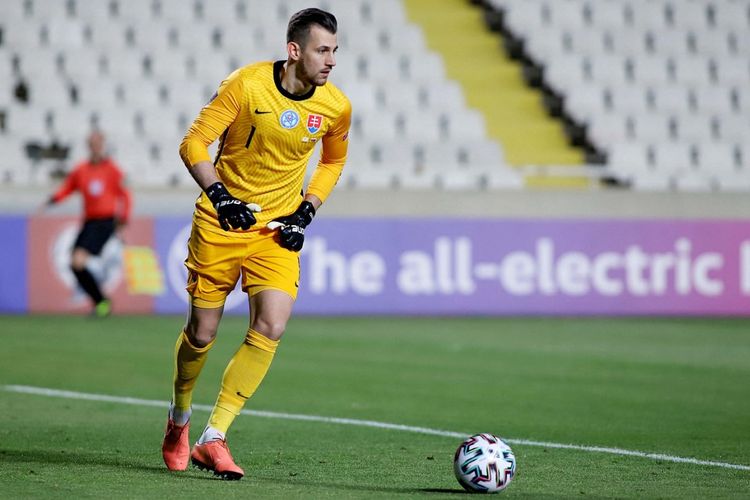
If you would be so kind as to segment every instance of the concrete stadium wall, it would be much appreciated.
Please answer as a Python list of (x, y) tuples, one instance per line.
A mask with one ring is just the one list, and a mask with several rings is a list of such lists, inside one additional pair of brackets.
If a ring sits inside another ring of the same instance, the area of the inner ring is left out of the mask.
[[(433, 217), (562, 218), (605, 218), (750, 219), (750, 196), (746, 193), (727, 193), (634, 192), (623, 190), (552, 191), (443, 192), (437, 191), (371, 191), (336, 189), (321, 211), (321, 215), (343, 217), (412, 216)], [(139, 189), (134, 191), (134, 214), (139, 215), (190, 215), (198, 191), (194, 189)], [(5, 187), (0, 189), (0, 214), (28, 214), (44, 203), (55, 186), (50, 185), (31, 188), (13, 188)], [(80, 200), (67, 201), (51, 209), (50, 214), (69, 215), (78, 213)]]

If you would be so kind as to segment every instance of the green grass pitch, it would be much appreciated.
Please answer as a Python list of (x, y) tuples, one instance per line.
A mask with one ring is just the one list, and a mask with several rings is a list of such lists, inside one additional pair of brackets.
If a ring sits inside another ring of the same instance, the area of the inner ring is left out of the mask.
[[(522, 498), (748, 498), (750, 491), (750, 319), (481, 318), (296, 318), (290, 324), (267, 379), (245, 408), (251, 410), (375, 421), (463, 433), (492, 432), (510, 440), (518, 462), (517, 476), (502, 496)], [(45, 396), (8, 390), (14, 385), (161, 401), (169, 400), (174, 342), (184, 319), (177, 317), (114, 317), (103, 320), (66, 316), (0, 316), (0, 498), (453, 498), (463, 491), (452, 475), (452, 457), (460, 438), (327, 422), (240, 415), (227, 436), (233, 454), (248, 475), (240, 482), (225, 482), (192, 468), (182, 473), (169, 473), (161, 463), (160, 446), (166, 413), (165, 407)], [(246, 331), (245, 317), (226, 317), (197, 387), (194, 403), (212, 406), (223, 369)], [(668, 455), (662, 459), (525, 444), (518, 440), (605, 447)], [(745, 469), (670, 461), (669, 456), (740, 465)], [(208, 416), (206, 410), (195, 410), (191, 438), (196, 439)]]

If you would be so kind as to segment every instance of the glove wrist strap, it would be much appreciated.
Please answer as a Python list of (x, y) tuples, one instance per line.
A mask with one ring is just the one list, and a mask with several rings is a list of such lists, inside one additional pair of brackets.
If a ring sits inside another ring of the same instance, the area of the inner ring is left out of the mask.
[(301, 216), (302, 216), (305, 222), (305, 225), (309, 225), (312, 221), (316, 213), (316, 211), (312, 203), (308, 201), (303, 201), (298, 208), (296, 213)]
[(216, 182), (205, 189), (206, 194), (211, 202), (215, 206), (221, 201), (231, 197), (225, 186), (220, 182)]

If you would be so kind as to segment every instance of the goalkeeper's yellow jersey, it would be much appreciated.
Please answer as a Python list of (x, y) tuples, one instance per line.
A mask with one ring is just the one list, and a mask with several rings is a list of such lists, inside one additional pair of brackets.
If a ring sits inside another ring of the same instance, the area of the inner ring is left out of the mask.
[[(258, 222), (250, 231), (262, 228), (270, 220), (294, 212), (303, 198), (303, 185), (307, 165), (317, 142), (322, 142), (321, 156), (306, 191), (324, 201), (338, 180), (346, 160), (352, 106), (344, 93), (331, 83), (312, 88), (306, 95), (291, 94), (282, 88), (280, 77), (284, 61), (254, 63), (234, 71), (221, 84), (215, 96), (202, 110), (189, 129), (180, 146), (180, 154), (186, 165), (192, 166), (201, 161), (211, 161), (207, 147), (220, 137), (219, 147), (214, 163), (219, 177), (233, 196), (241, 200), (258, 204), (263, 211), (255, 215)], [(204, 192), (196, 202), (194, 221), (201, 227), (221, 231), (214, 208)], [(241, 229), (232, 233), (245, 233)]]

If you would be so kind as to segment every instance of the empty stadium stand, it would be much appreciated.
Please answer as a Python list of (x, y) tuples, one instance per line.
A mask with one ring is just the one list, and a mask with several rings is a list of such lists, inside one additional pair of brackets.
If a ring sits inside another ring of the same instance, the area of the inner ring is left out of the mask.
[[(0, 27), (0, 142), (7, 153), (0, 161), (0, 182), (14, 187), (50, 184), (50, 174), (68, 168), (84, 154), (84, 136), (94, 126), (106, 131), (116, 159), (123, 165), (134, 188), (192, 185), (177, 154), (179, 142), (191, 120), (227, 73), (249, 62), (285, 58), (284, 35), (289, 16), (310, 2), (293, 0), (5, 0)], [(483, 115), (468, 107), (461, 87), (447, 78), (442, 58), (427, 49), (421, 30), (407, 20), (401, 0), (327, 0), (318, 5), (335, 13), (340, 23), (338, 65), (331, 79), (351, 96), (355, 110), (350, 164), (340, 183), (346, 187), (444, 189), (516, 188), (522, 185), (521, 175), (505, 165), (503, 151), (497, 142), (488, 139)]]
[(528, 82), (544, 91), (550, 109), (569, 123), (569, 132), (589, 147), (592, 160), (605, 160), (608, 175), (621, 184), (644, 190), (716, 191), (745, 189), (750, 181), (750, 160), (746, 146), (750, 139), (750, 116), (747, 105), (750, 82), (750, 3), (746, 0), (564, 0), (482, 0), (488, 25), (503, 35), (508, 52), (524, 64)]

